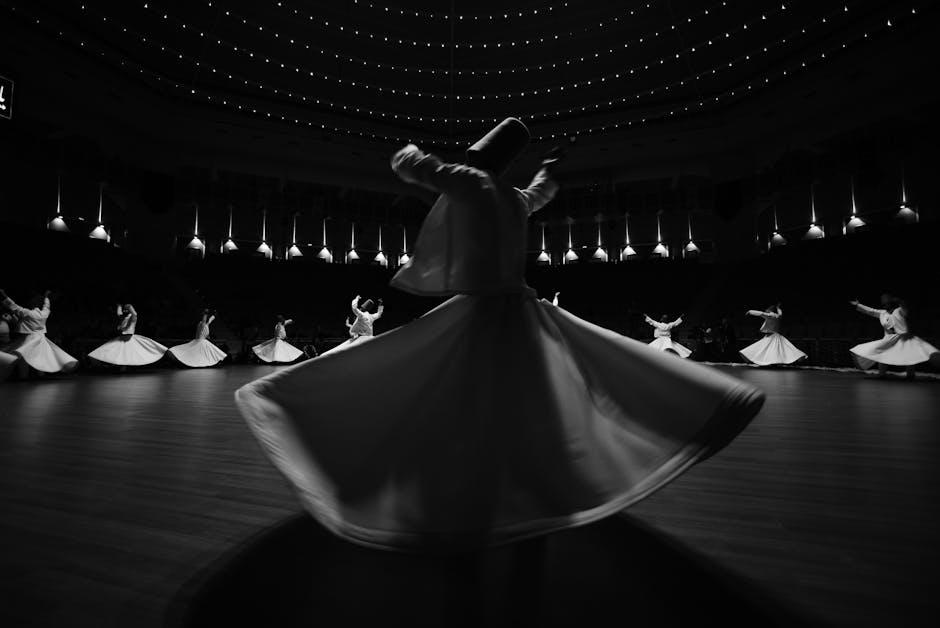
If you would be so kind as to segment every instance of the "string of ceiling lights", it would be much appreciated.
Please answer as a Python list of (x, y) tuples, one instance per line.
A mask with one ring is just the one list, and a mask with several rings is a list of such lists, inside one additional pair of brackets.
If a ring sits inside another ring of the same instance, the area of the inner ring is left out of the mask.
[[(367, 114), (383, 120), (443, 124), (487, 124), (500, 121), (501, 117), (437, 116), (425, 116), (383, 111), (342, 103), (337, 103), (327, 99), (265, 84), (199, 60), (171, 47), (156, 41), (104, 15), (95, 14), (104, 23), (113, 25), (123, 33), (136, 38), (136, 40), (178, 60), (190, 62), (196, 70), (207, 70), (214, 76), (220, 76), (236, 85), (251, 87), (260, 91), (288, 98), (298, 103), (326, 106), (333, 110), (348, 113)], [(760, 47), (739, 55), (728, 61), (724, 61), (695, 75), (689, 75), (659, 87), (640, 91), (607, 101), (606, 106), (612, 107), (619, 103), (634, 103), (642, 97), (670, 91), (708, 76), (714, 76), (720, 71), (738, 67), (741, 63), (758, 59), (760, 55), (767, 54), (774, 48), (793, 41), (799, 34), (807, 34), (812, 27), (827, 23), (838, 10), (796, 31), (794, 36), (780, 38)], [(549, 111), (531, 112), (526, 114), (527, 119), (535, 121), (573, 114), (598, 111), (605, 102), (596, 102), (591, 105)]]
[(120, 67), (134, 71), (137, 75), (151, 78), (161, 85), (165, 85), (183, 93), (193, 96), (198, 95), (199, 99), (230, 108), (241, 113), (255, 115), (271, 120), (278, 120), (323, 131), (328, 131), (349, 136), (384, 141), (394, 144), (419, 141), (430, 146), (446, 147), (449, 143), (431, 138), (418, 139), (413, 137), (386, 135), (379, 133), (369, 133), (282, 115), (273, 114), (269, 111), (263, 111), (254, 106), (241, 104), (226, 97), (221, 97), (203, 93), (151, 70), (120, 54), (93, 48), (90, 44), (80, 37), (71, 37), (56, 26), (51, 26), (51, 20), (40, 17), (11, 5), (3, 5), (17, 16), (26, 18), (31, 26), (43, 28), (61, 41), (73, 44), (95, 56), (108, 60), (112, 60)]
[[(504, 74), (528, 74), (534, 72), (546, 72), (569, 66), (573, 63), (586, 63), (616, 54), (641, 44), (645, 44), (655, 41), (660, 35), (675, 31), (681, 26), (687, 25), (710, 14), (720, 8), (727, 6), (726, 0), (720, 0), (712, 4), (666, 26), (661, 31), (625, 40), (617, 47), (564, 59), (550, 64), (489, 69), (453, 70), (457, 76), (500, 76)], [(251, 20), (242, 15), (225, 9), (224, 16), (232, 18), (233, 22), (246, 27), (254, 33), (261, 33), (281, 43), (286, 41), (289, 45), (298, 47), (303, 46), (304, 50), (318, 53), (336, 60), (346, 60), (355, 64), (378, 69), (389, 69), (407, 73), (439, 75), (446, 76), (450, 74), (450, 69), (425, 68), (376, 62), (366, 59), (343, 55), (333, 51), (320, 48), (307, 41), (281, 35), (277, 28)], [(500, 48), (503, 44), (499, 42), (491, 42), (490, 47)], [(209, 6), (214, 6), (211, 0), (205, 0)], [(148, 8), (151, 3), (146, 1), (143, 8)], [(785, 10), (786, 5), (782, 3), (779, 10)], [(485, 42), (477, 48), (487, 48)], [(427, 41), (425, 47), (432, 47)], [(460, 48), (458, 42), (454, 48)], [(438, 47), (446, 47), (443, 43)]]
[[(555, 33), (549, 37), (541, 37), (529, 39), (479, 42), (423, 41), (399, 38), (392, 34), (361, 33), (359, 29), (331, 21), (317, 14), (303, 13), (295, 9), (292, 14), (306, 18), (306, 23), (313, 23), (325, 29), (335, 30), (342, 33), (365, 37), (373, 41), (403, 46), (426, 48), (487, 48), (518, 47), (535, 45), (554, 44), (564, 38), (576, 38), (609, 28), (614, 24), (619, 23), (622, 17), (633, 17), (636, 13), (635, 9), (624, 10), (622, 15), (616, 14), (604, 18), (588, 27), (577, 30), (571, 30)], [(210, 7), (219, 0), (204, 0)], [(289, 10), (282, 2), (275, 2), (278, 7)], [(464, 16), (458, 15), (458, 21), (462, 21)], [(650, 7), (650, 3), (645, 3), (646, 10)], [(257, 25), (260, 31), (263, 25)]]
[[(424, 91), (406, 88), (382, 86), (335, 76), (307, 67), (295, 65), (244, 46), (239, 46), (222, 39), (214, 38), (216, 46), (244, 55), (251, 59), (298, 76), (311, 77), (353, 88), (376, 91), (383, 95), (388, 94), (441, 101), (453, 99), (470, 101), (503, 100), (550, 95), (554, 93), (576, 90), (615, 81), (628, 79), (666, 63), (666, 57), (660, 57), (657, 62), (647, 63), (595, 79), (590, 79), (528, 90), (471, 94), (456, 94)], [(720, 35), (671, 55), (669, 61), (680, 59), (683, 53), (687, 55), (694, 54), (711, 46), (722, 37)], [(205, 38), (204, 32), (167, 12), (157, 13), (165, 21), (173, 20), (183, 30)], [(750, 26), (767, 22), (767, 14), (762, 14), (761, 18), (742, 24), (739, 28), (723, 31), (723, 38), (729, 40), (733, 34), (744, 33)], [(587, 107), (574, 107), (565, 113), (575, 113), (591, 110)], [(621, 97), (619, 103), (631, 102), (635, 98)], [(771, 15), (785, 12), (784, 4)], [(829, 17), (823, 17), (819, 23), (826, 24)], [(842, 12), (848, 12), (848, 4), (844, 4)], [(86, 4), (81, 4), (82, 10), (86, 10)]]
[[(539, 15), (552, 14), (556, 9), (569, 7), (569, 2), (563, 2), (556, 5), (549, 5), (539, 8), (515, 9), (511, 12), (506, 12), (495, 14), (455, 14), (454, 18), (459, 20), (476, 21), (491, 21), (508, 20)], [(395, 14), (404, 16), (424, 18), (430, 20), (450, 20), (452, 16), (448, 13), (437, 13), (429, 11), (418, 11), (357, 0), (352, 0), (352, 4), (357, 7), (365, 7), (389, 14)], [(282, 2), (278, 0), (277, 5), (282, 6)], [(645, 8), (649, 8), (649, 2)]]
[[(700, 100), (690, 106), (675, 107), (641, 117), (579, 130), (533, 136), (533, 141), (554, 140), (568, 136), (587, 135), (631, 127), (654, 121), (673, 118), (692, 112), (704, 110), (706, 103), (710, 105), (726, 100), (745, 96), (767, 85), (773, 80), (781, 79), (830, 58), (834, 52), (846, 49), (849, 45), (870, 39), (871, 34), (893, 27), (898, 21), (907, 17), (912, 19), (922, 7), (922, 3), (916, 3), (908, 9), (899, 10), (898, 14), (883, 21), (879, 26), (870, 28), (859, 36), (847, 40), (826, 50), (809, 56), (791, 68), (772, 73), (749, 83)], [(349, 136), (398, 143), (415, 141), (412, 137), (393, 136), (348, 129), (261, 110), (255, 107), (186, 86), (143, 67), (119, 55), (113, 55), (97, 50), (99, 57), (115, 57), (121, 66), (136, 69), (138, 73), (151, 76), (160, 83), (209, 103), (225, 106), (236, 111), (271, 120), (277, 120), (301, 126), (344, 134)], [(444, 140), (427, 138), (420, 140), (426, 146), (456, 148), (466, 143), (457, 139)], [(57, 30), (58, 38), (69, 41), (62, 30)], [(41, 23), (40, 17), (33, 15), (31, 21), (37, 25)], [(88, 49), (83, 39), (78, 39), (79, 48)], [(8, 7), (16, 14), (17, 7)]]

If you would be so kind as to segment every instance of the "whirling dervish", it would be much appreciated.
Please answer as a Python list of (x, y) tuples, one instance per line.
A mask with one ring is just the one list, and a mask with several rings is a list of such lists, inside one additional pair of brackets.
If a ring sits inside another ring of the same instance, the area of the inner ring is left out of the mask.
[(761, 317), (764, 321), (760, 329), (763, 338), (752, 344), (740, 350), (740, 354), (747, 360), (759, 366), (786, 365), (794, 363), (808, 356), (779, 333), (783, 314), (781, 303), (777, 302), (764, 311), (756, 310), (748, 310), (747, 315)]
[[(12, 355), (23, 362), (24, 376), (30, 369), (43, 374), (68, 373), (77, 368), (79, 361), (47, 338), (47, 323), (51, 313), (50, 291), (45, 291), (43, 295), (32, 300), (28, 307), (20, 307), (0, 288), (0, 305), (9, 310), (12, 316), (13, 328), (10, 343), (2, 349), (8, 355)], [(10, 362), (8, 357), (1, 360), (5, 363)]]
[(303, 351), (292, 345), (285, 340), (287, 336), (286, 326), (293, 323), (293, 319), (287, 319), (279, 313), (275, 326), (275, 334), (273, 338), (252, 347), (252, 351), (262, 361), (268, 363), (292, 363), (304, 355)]
[(853, 358), (860, 370), (867, 370), (877, 365), (879, 377), (886, 377), (888, 367), (905, 367), (907, 379), (913, 379), (915, 375), (915, 366), (929, 361), (940, 354), (940, 350), (910, 332), (908, 321), (908, 310), (903, 301), (888, 293), (881, 295), (881, 309), (868, 307), (855, 300), (850, 302), (858, 311), (879, 319), (884, 331), (883, 338), (854, 346), (850, 349)]
[(672, 329), (681, 324), (683, 320), (681, 316), (669, 323), (669, 317), (664, 314), (658, 322), (647, 315), (644, 315), (645, 321), (654, 328), (654, 340), (648, 345), (660, 351), (672, 353), (682, 358), (687, 358), (691, 355), (692, 351), (686, 347), (672, 340)]
[(390, 166), (400, 178), (440, 194), (421, 227), (412, 258), (394, 275), (392, 286), (414, 294), (453, 297), (414, 321), (345, 350), (320, 357), (252, 382), (236, 392), (236, 403), (268, 455), (294, 487), (301, 501), (319, 522), (342, 538), (371, 547), (428, 551), (459, 551), (510, 542), (584, 524), (611, 515), (651, 494), (731, 441), (760, 409), (764, 396), (754, 388), (708, 367), (668, 357), (641, 344), (577, 318), (541, 299), (525, 283), (527, 217), (551, 201), (558, 187), (551, 175), (561, 152), (552, 151), (526, 189), (515, 189), (500, 177), (528, 143), (528, 129), (517, 119), (507, 119), (467, 150), (467, 163), (446, 163), (410, 144), (393, 155)]
[(347, 317), (346, 324), (350, 338), (344, 342), (324, 353), (323, 355), (345, 350), (356, 344), (374, 338), (374, 322), (380, 318), (384, 312), (383, 299), (378, 299), (378, 304), (375, 314), (370, 311), (375, 303), (369, 298), (360, 304), (361, 296), (357, 295), (351, 303), (351, 308), (354, 318), (351, 322)]
[(138, 322), (138, 315), (132, 304), (117, 305), (117, 315), (120, 319), (117, 328), (119, 332), (119, 336), (105, 343), (89, 353), (88, 357), (99, 362), (122, 367), (150, 365), (160, 360), (168, 350), (164, 345), (147, 337), (136, 333), (136, 326)]
[(195, 338), (187, 343), (177, 345), (169, 349), (170, 355), (186, 366), (193, 368), (198, 368), (214, 366), (223, 361), (228, 355), (208, 339), (211, 324), (216, 318), (215, 313), (205, 309), (197, 325)]

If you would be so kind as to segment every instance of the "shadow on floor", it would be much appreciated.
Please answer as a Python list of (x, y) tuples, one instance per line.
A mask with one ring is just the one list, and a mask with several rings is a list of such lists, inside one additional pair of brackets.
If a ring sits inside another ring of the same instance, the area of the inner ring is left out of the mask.
[(586, 626), (598, 625), (661, 626), (817, 626), (744, 581), (723, 571), (656, 532), (628, 518), (615, 516), (591, 525), (551, 535), (547, 538), (490, 550), (479, 556), (450, 557), (420, 556), (366, 549), (337, 539), (305, 514), (287, 519), (222, 556), (183, 586), (168, 608), (166, 628), (206, 628), (213, 626), (299, 627), (326, 626)]

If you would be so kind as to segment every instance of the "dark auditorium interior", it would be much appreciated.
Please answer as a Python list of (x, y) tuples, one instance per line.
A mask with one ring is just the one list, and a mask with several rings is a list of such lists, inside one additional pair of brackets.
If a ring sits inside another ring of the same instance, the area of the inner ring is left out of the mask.
[[(74, 374), (15, 373), (0, 386), (0, 621), (10, 627), (398, 626), (680, 626), (927, 626), (936, 621), (940, 575), (940, 353), (918, 365), (912, 382), (897, 368), (880, 378), (859, 369), (850, 349), (883, 333), (849, 302), (877, 306), (883, 292), (904, 300), (912, 335), (940, 347), (940, 184), (939, 4), (925, 0), (647, 0), (613, 2), (456, 0), (0, 0), (0, 287), (18, 304), (50, 291), (48, 338), (80, 362)], [(756, 386), (768, 396), (760, 414), (727, 448), (617, 516), (547, 535), (544, 553), (527, 562), (525, 545), (492, 547), (468, 570), (459, 558), (384, 552), (337, 539), (302, 507), (241, 419), (232, 396), (237, 387), (282, 368), (260, 363), (251, 347), (269, 338), (278, 314), (291, 319), (286, 341), (306, 350), (303, 363), (347, 341), (351, 301), (357, 294), (384, 302), (376, 338), (422, 317), (448, 299), (399, 291), (389, 283), (410, 258), (437, 193), (399, 179), (388, 165), (394, 152), (410, 143), (449, 162), (461, 162), (469, 145), (509, 115), (525, 122), (532, 140), (504, 177), (524, 188), (552, 147), (564, 147), (555, 199), (528, 219), (525, 275), (529, 287), (581, 320), (647, 344), (654, 336), (644, 317), (683, 319), (671, 337), (693, 351), (690, 357)], [(166, 357), (147, 367), (109, 368), (88, 355), (115, 335), (115, 305), (135, 306), (138, 332), (168, 347), (189, 341), (204, 308), (216, 312), (209, 339), (227, 355), (218, 367), (185, 370)], [(761, 320), (745, 313), (782, 303), (782, 334), (807, 355), (796, 366), (756, 367), (738, 352), (762, 337)]]

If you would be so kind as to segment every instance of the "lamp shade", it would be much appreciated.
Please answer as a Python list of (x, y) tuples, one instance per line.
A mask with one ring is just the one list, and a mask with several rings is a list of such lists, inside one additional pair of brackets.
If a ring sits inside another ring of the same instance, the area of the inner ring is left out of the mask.
[(56, 216), (47, 225), (48, 229), (59, 232), (68, 232), (69, 230), (62, 216)]

